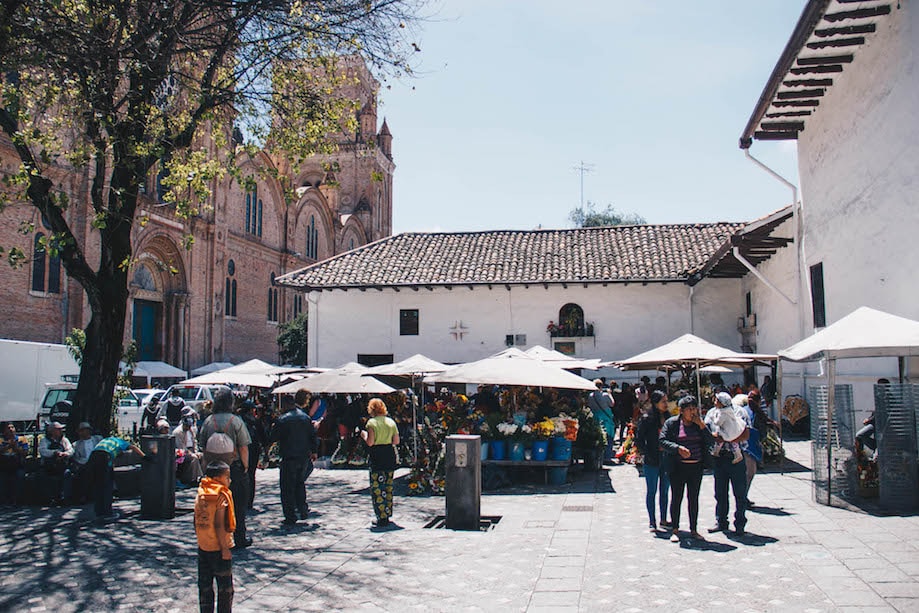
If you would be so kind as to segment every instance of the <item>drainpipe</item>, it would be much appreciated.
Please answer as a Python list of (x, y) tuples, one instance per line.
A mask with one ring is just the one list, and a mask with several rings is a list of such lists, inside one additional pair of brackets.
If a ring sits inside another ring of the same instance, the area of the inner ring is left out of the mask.
[(693, 299), (694, 291), (694, 285), (689, 285), (688, 299), (689, 309), (689, 332), (694, 335), (694, 307)]
[[(751, 161), (774, 178), (792, 191), (792, 205), (794, 233), (794, 238), (796, 246), (796, 261), (795, 278), (796, 296), (794, 301), (786, 298), (792, 304), (798, 305), (798, 317), (799, 339), (804, 339), (804, 323), (801, 300), (802, 268), (804, 260), (803, 230), (800, 217), (801, 209), (798, 197), (798, 187), (756, 158), (750, 152), (748, 147), (743, 151), (747, 159)], [(775, 289), (773, 285), (759, 275), (756, 275), (768, 286)], [(747, 261), (740, 260), (746, 266), (752, 270)], [(739, 257), (736, 248), (735, 256)]]
[[(307, 292), (307, 299), (314, 307), (315, 318), (308, 313), (307, 340), (307, 355), (306, 360), (308, 365), (310, 360), (309, 355), (311, 349), (315, 350), (316, 359), (317, 363), (312, 366), (318, 366), (319, 359), (318, 346), (318, 331), (319, 317), (318, 304), (321, 292), (315, 291)], [(315, 330), (313, 337), (309, 334), (310, 330)]]

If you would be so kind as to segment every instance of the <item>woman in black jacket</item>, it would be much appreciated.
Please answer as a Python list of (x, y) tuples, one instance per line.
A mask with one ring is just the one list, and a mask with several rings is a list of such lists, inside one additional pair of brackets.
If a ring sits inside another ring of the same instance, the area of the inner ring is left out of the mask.
[(670, 507), (672, 526), (671, 542), (679, 542), (679, 525), (684, 486), (687, 491), (691, 538), (698, 539), (702, 538), (697, 529), (699, 505), (699, 496), (704, 466), (711, 463), (710, 450), (714, 440), (700, 416), (698, 403), (692, 395), (683, 397), (679, 402), (680, 415), (668, 419), (661, 430), (659, 440), (661, 447), (673, 460), (670, 478), (672, 499)]
[(643, 458), (643, 472), (646, 482), (646, 503), (649, 520), (649, 531), (657, 532), (657, 524), (655, 511), (656, 499), (659, 504), (661, 528), (670, 528), (671, 524), (666, 520), (669, 497), (670, 479), (670, 456), (661, 453), (659, 437), (661, 429), (669, 414), (667, 396), (663, 391), (655, 390), (652, 394), (646, 411), (638, 423), (635, 439), (635, 443)]

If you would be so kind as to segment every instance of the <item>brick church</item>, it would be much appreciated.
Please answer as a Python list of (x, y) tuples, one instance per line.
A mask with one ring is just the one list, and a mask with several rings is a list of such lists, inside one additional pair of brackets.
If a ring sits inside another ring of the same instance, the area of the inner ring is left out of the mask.
[[(250, 191), (228, 176), (213, 187), (210, 205), (190, 220), (183, 220), (150, 189), (143, 199), (136, 218), (149, 217), (143, 228), (137, 223), (132, 238), (136, 262), (132, 268), (125, 340), (136, 339), (141, 360), (161, 360), (188, 370), (213, 361), (236, 362), (252, 358), (278, 362), (277, 326), (306, 310), (303, 293), (273, 285), (276, 277), (392, 234), (392, 138), (385, 120), (378, 127), (377, 96), (379, 85), (360, 60), (347, 60), (344, 67), (350, 84), (344, 94), (358, 102), (357, 132), (342, 135), (333, 154), (313, 156), (294, 170), (284, 159), (263, 153), (247, 161), (242, 174), (258, 177)], [(18, 246), (30, 257), (21, 268), (0, 267), (0, 299), (6, 310), (0, 321), (0, 338), (58, 343), (74, 328), (84, 328), (91, 314), (80, 284), (68, 278), (59, 261), (36, 248), (45, 232), (39, 211), (29, 204), (10, 204), (0, 215), (0, 246)], [(86, 245), (88, 263), (98, 261), (98, 249), (92, 238), (89, 198), (90, 177), (84, 172), (59, 167), (56, 182), (72, 203), (65, 213), (76, 236)], [(3, 171), (8, 172), (19, 164), (8, 140), (2, 136), (0, 150)], [(195, 237), (191, 250), (183, 248), (183, 235)], [(23, 224), (32, 224), (33, 232), (21, 234)], [(294, 188), (285, 199), (284, 183)], [(211, 146), (212, 155), (222, 154)], [(155, 176), (147, 185), (156, 185)]]

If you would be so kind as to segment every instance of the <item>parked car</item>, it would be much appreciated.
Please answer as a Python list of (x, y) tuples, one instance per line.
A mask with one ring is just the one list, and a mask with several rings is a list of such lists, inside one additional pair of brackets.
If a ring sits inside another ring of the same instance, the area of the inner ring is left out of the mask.
[[(69, 382), (59, 382), (48, 385), (39, 412), (42, 423), (56, 421), (66, 424), (69, 418), (70, 411), (77, 387), (77, 383)], [(122, 431), (131, 431), (134, 421), (139, 425), (142, 412), (142, 408), (140, 400), (132, 390), (118, 385), (115, 392), (118, 429)]]
[(172, 395), (174, 390), (178, 390), (178, 395), (182, 398), (186, 405), (192, 407), (199, 415), (203, 414), (201, 408), (205, 401), (213, 400), (213, 392), (221, 386), (217, 385), (185, 384), (177, 384), (168, 388), (161, 398), (159, 403), (163, 406), (167, 403)]
[(143, 388), (139, 389), (133, 389), (132, 392), (137, 396), (140, 401), (142, 410), (146, 408), (155, 396), (159, 402), (165, 399), (165, 390), (157, 388), (152, 389), (148, 388)]

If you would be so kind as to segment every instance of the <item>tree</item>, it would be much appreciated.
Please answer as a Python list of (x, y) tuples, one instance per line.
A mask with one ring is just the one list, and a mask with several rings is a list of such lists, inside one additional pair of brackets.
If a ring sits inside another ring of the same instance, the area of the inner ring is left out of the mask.
[(280, 362), (304, 366), (307, 362), (307, 312), (301, 312), (298, 316), (280, 325), (278, 337), (279, 356)]
[(601, 211), (597, 211), (594, 204), (588, 200), (586, 207), (578, 206), (571, 211), (569, 215), (569, 219), (577, 228), (643, 224), (647, 222), (643, 217), (636, 213), (622, 213), (613, 208), (611, 204)]
[[(11, 142), (19, 171), (7, 176), (1, 205), (26, 202), (37, 208), (49, 230), (41, 245), (48, 254), (59, 257), (68, 275), (83, 287), (91, 312), (71, 419), (88, 419), (99, 431), (108, 431), (112, 397), (122, 351), (134, 228), (147, 221), (141, 212), (147, 187), (158, 172), (167, 191), (165, 199), (180, 219), (189, 219), (208, 206), (213, 184), (238, 168), (234, 162), (248, 151), (233, 147), (234, 126), (250, 138), (249, 155), (256, 145), (285, 153), (293, 163), (325, 147), (328, 135), (350, 129), (355, 117), (346, 100), (335, 99), (336, 58), (359, 54), (381, 73), (397, 75), (410, 74), (410, 34), (424, 0), (70, 0), (9, 0), (0, 7), (0, 125)], [(59, 182), (67, 171), (87, 176), (91, 232), (70, 226), (65, 212), (71, 202)], [(9, 249), (6, 256), (14, 266), (25, 261), (21, 250)]]

